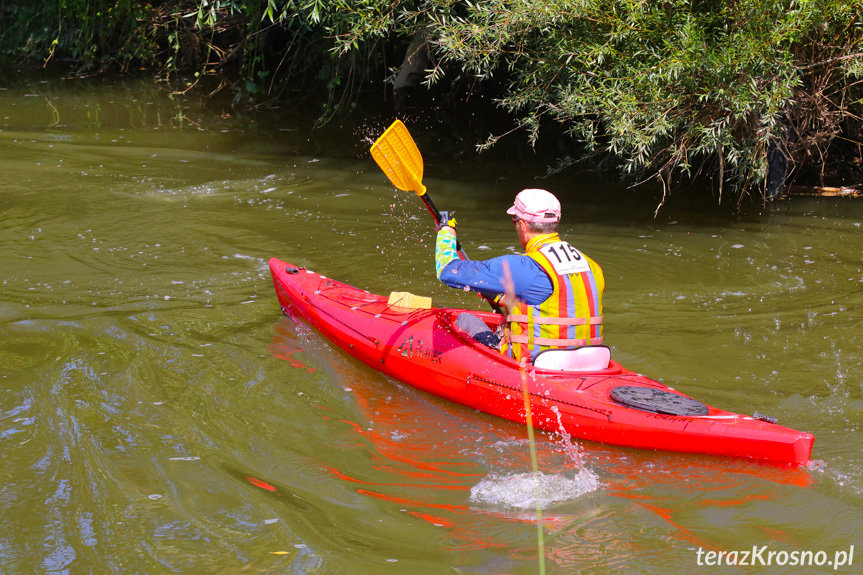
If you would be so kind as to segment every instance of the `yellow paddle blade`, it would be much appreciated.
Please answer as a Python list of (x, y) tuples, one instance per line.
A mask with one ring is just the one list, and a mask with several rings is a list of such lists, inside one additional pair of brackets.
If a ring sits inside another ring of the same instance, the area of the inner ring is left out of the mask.
[(373, 158), (392, 183), (399, 189), (405, 191), (411, 190), (422, 196), (426, 191), (426, 187), (422, 184), (423, 170), (423, 161), (420, 152), (404, 124), (400, 120), (396, 120), (377, 140), (370, 149)]

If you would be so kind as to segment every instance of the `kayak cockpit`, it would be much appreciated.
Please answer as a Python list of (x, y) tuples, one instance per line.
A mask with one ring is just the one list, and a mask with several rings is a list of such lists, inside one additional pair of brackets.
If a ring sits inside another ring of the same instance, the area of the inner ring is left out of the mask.
[[(535, 371), (559, 375), (609, 375), (622, 373), (622, 365), (611, 359), (611, 348), (601, 346), (585, 346), (577, 348), (563, 348), (547, 350), (539, 353), (533, 363)], [(438, 314), (439, 320), (459, 336), (463, 343), (484, 354), (494, 357), (499, 361), (517, 369), (519, 364), (514, 360), (502, 354), (496, 349), (487, 346), (474, 339), (456, 323), (456, 318), (466, 310), (450, 309), (441, 309)], [(485, 323), (491, 331), (496, 331), (502, 323), (502, 317), (498, 314), (478, 311), (470, 313)]]

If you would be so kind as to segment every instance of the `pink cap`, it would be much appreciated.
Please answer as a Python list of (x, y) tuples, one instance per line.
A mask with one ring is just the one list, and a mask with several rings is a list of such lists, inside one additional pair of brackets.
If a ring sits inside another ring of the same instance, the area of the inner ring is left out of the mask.
[(561, 209), (560, 203), (555, 196), (546, 190), (538, 189), (524, 189), (516, 196), (514, 204), (507, 212), (507, 214), (513, 215), (522, 220), (535, 223), (548, 222), (556, 222), (560, 221)]

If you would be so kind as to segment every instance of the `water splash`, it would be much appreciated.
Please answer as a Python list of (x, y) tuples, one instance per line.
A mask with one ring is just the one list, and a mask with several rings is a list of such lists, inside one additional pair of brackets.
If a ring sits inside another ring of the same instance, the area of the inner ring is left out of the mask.
[(547, 474), (540, 471), (535, 475), (531, 472), (507, 475), (490, 474), (471, 489), (470, 498), (471, 503), (493, 506), (509, 510), (532, 510), (538, 508), (547, 509), (555, 504), (576, 499), (587, 493), (594, 491), (599, 487), (598, 477), (590, 470), (582, 469), (576, 472), (569, 470), (563, 473)]
[(563, 448), (566, 454), (575, 465), (580, 469), (592, 474), (594, 473), (585, 466), (582, 451), (579, 445), (572, 442), (571, 436), (564, 426), (561, 417), (561, 413), (556, 405), (550, 409), (555, 413), (558, 425), (558, 434), (561, 439), (560, 444)]
[(559, 409), (552, 407), (557, 419), (559, 429), (557, 435), (560, 439), (554, 443), (561, 447), (565, 456), (573, 465), (561, 473), (544, 473), (540, 471), (535, 476), (531, 473), (509, 474), (491, 473), (471, 489), (470, 500), (474, 503), (514, 510), (546, 509), (555, 504), (573, 500), (600, 488), (600, 481), (596, 473), (585, 464), (583, 452), (579, 444), (573, 442), (571, 436), (563, 425)]
[[(519, 473), (504, 473), (492, 472), (471, 488), (470, 501), (475, 504), (497, 508), (508, 511), (518, 511), (545, 510), (557, 504), (575, 500), (584, 495), (600, 488), (601, 484), (597, 474), (585, 464), (583, 453), (578, 443), (573, 443), (570, 435), (564, 427), (559, 410), (552, 408), (556, 415), (559, 428), (553, 450), (557, 452), (558, 458), (544, 450), (545, 456), (541, 458), (547, 468), (550, 459), (564, 458), (563, 471), (555, 472), (542, 472), (535, 468), (531, 472)], [(492, 446), (501, 453), (511, 449), (522, 450), (525, 442), (523, 440), (514, 442), (497, 442)], [(524, 374), (526, 378), (535, 378), (535, 372), (531, 371)], [(552, 468), (561, 469), (561, 462), (551, 463)]]
[(571, 436), (562, 423), (561, 415), (556, 406), (552, 408), (557, 418), (560, 441), (556, 443), (562, 447), (564, 453), (574, 466), (561, 473), (547, 474), (538, 471), (535, 476), (529, 473), (506, 475), (491, 474), (471, 489), (470, 501), (512, 509), (545, 509), (557, 503), (576, 499), (586, 494), (597, 490), (600, 486), (600, 479), (593, 470), (586, 466), (580, 446), (572, 441)]

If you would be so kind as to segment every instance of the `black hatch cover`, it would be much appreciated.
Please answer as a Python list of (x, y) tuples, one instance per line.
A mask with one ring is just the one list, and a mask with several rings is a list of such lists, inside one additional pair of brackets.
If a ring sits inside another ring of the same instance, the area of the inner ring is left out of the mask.
[(690, 398), (666, 391), (654, 388), (635, 386), (620, 386), (612, 389), (610, 393), (612, 399), (625, 406), (646, 411), (662, 414), (672, 415), (699, 416), (708, 414), (708, 408), (702, 403)]

